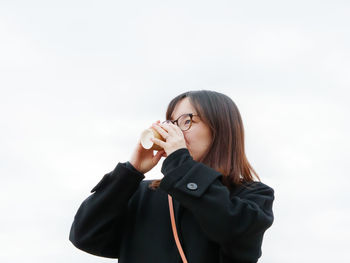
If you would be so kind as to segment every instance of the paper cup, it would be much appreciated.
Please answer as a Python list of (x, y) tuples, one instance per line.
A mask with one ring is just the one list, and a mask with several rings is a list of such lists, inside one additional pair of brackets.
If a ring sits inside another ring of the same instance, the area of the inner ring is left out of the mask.
[(152, 128), (148, 128), (142, 132), (140, 140), (143, 148), (148, 149), (156, 150), (158, 151), (164, 149), (151, 141), (151, 138), (155, 138), (165, 141), (163, 137), (154, 129)]

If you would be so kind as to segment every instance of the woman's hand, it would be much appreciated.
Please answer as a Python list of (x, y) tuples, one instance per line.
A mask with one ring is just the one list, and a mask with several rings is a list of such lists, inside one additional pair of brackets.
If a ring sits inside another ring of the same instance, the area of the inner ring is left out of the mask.
[(160, 123), (158, 122), (152, 125), (154, 129), (156, 129), (165, 140), (165, 142), (160, 140), (156, 138), (151, 139), (153, 142), (163, 148), (167, 156), (168, 156), (175, 151), (182, 148), (187, 148), (185, 139), (182, 130), (176, 125), (170, 122), (164, 123)]
[[(165, 151), (163, 150), (158, 151), (155, 156), (152, 149), (148, 149), (148, 150), (143, 148), (139, 140), (135, 149), (129, 161), (133, 166), (136, 169), (140, 172), (144, 174), (150, 170), (155, 166), (156, 166), (162, 156), (166, 157)], [(158, 124), (161, 121), (157, 121)]]

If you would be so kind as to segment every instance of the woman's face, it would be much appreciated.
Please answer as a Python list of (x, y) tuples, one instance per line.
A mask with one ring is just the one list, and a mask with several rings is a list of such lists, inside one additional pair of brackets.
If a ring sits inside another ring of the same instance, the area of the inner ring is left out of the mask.
[[(193, 116), (192, 125), (189, 130), (183, 131), (187, 147), (193, 159), (197, 162), (202, 157), (210, 145), (212, 138), (211, 132), (209, 127), (197, 116)], [(183, 114), (191, 113), (195, 115), (197, 114), (194, 108), (191, 104), (189, 98), (185, 98), (178, 102), (171, 116), (171, 120), (176, 120)]]

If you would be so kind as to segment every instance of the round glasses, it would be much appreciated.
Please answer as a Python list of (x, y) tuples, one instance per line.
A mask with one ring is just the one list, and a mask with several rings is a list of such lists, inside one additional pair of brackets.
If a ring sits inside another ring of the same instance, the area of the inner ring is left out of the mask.
[(167, 123), (171, 122), (171, 123), (175, 124), (183, 131), (189, 130), (192, 124), (192, 120), (193, 116), (199, 116), (191, 113), (187, 113), (189, 114), (184, 114), (179, 117), (178, 119), (173, 121), (169, 120), (164, 121), (163, 123)]

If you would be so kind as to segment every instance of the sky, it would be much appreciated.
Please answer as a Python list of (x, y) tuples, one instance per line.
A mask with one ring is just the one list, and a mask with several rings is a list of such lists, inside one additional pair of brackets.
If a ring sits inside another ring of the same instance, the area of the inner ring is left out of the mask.
[[(116, 262), (116, 260), (93, 256), (75, 248), (68, 239), (70, 227), (77, 209), (104, 174), (113, 170), (118, 163), (128, 161), (141, 132), (157, 120), (164, 120), (167, 105), (172, 98), (185, 91), (206, 89), (221, 92), (231, 97), (241, 112), (245, 130), (246, 155), (263, 182), (275, 189), (274, 224), (265, 232), (260, 263), (329, 262), (350, 262), (347, 245), (350, 238), (350, 201), (348, 172), (350, 167), (348, 160), (350, 145), (348, 138), (349, 131), (350, 57), (350, 1), (221, 1), (65, 1), (31, 1), (1, 0), (0, 5), (0, 169), (2, 186), (0, 206), (0, 231), (0, 262), (70, 262), (79, 263)], [(161, 162), (146, 175), (146, 179), (162, 178)]]

